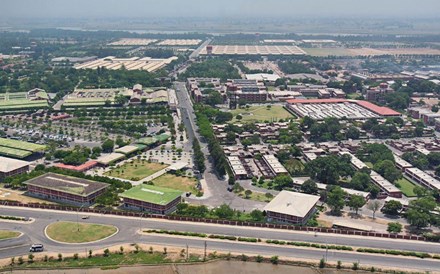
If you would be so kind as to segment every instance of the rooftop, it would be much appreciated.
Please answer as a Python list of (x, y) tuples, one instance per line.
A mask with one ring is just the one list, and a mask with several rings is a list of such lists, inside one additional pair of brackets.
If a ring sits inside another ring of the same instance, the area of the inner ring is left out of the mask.
[(143, 201), (146, 202), (161, 205), (166, 205), (168, 204), (183, 194), (183, 192), (177, 190), (149, 185), (141, 184), (130, 189), (126, 191), (119, 195), (120, 197)]
[(85, 197), (90, 195), (109, 186), (109, 184), (69, 176), (52, 173), (47, 173), (42, 175), (24, 182), (25, 184), (54, 190), (62, 192)]
[(23, 167), (29, 166), (30, 163), (25, 161), (18, 160), (0, 156), (0, 172), (7, 173), (5, 172), (10, 172)]
[(289, 215), (299, 217), (305, 217), (316, 204), (319, 200), (319, 196), (312, 195), (294, 192), (287, 191), (283, 190), (268, 204), (264, 208), (265, 211), (269, 211)]

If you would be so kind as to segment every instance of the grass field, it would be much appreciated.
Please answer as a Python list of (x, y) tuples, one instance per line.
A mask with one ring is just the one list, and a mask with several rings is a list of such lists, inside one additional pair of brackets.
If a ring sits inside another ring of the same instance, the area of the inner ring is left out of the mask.
[(8, 239), (17, 237), (21, 234), (19, 232), (15, 231), (4, 230), (0, 230), (0, 240)]
[(164, 187), (179, 190), (183, 192), (190, 192), (195, 195), (199, 192), (196, 188), (196, 179), (192, 178), (185, 177), (181, 177), (170, 174), (167, 173), (157, 178), (152, 181), (153, 182), (155, 186)]
[(13, 148), (6, 147), (0, 146), (0, 155), (8, 156), (16, 158), (22, 159), (31, 155), (32, 153), (32, 152), (24, 150)]
[(252, 192), (252, 194), (247, 198), (244, 191), (238, 193), (238, 196), (243, 198), (245, 199), (249, 199), (254, 201), (265, 202), (269, 202), (274, 198), (272, 197), (270, 198), (266, 197), (265, 193), (257, 192)]
[(16, 140), (4, 138), (0, 138), (0, 146), (5, 147), (13, 148), (23, 150), (34, 152), (41, 152), (45, 150), (47, 146), (27, 142), (23, 141)]
[(79, 227), (76, 222), (57, 222), (51, 224), (46, 228), (46, 232), (48, 236), (52, 239), (60, 242), (69, 243), (84, 243), (96, 241), (107, 237), (117, 232), (117, 227), (107, 225), (93, 224), (79, 223)]
[(409, 197), (413, 197), (417, 196), (414, 192), (415, 185), (405, 178), (402, 178), (396, 181), (396, 185), (402, 192), (405, 196)]
[(273, 105), (269, 108), (265, 105), (260, 106), (252, 106), (248, 108), (239, 108), (231, 111), (234, 117), (233, 122), (237, 122), (236, 116), (239, 114), (242, 116), (241, 122), (254, 122), (273, 121), (277, 121), (281, 119), (291, 118), (295, 118), (293, 115), (283, 108), (283, 106)]
[(142, 179), (155, 173), (167, 167), (169, 165), (165, 165), (158, 163), (149, 163), (146, 161), (142, 162), (142, 160), (136, 160), (131, 163), (126, 163), (120, 167), (111, 170), (105, 173), (105, 175), (125, 179), (137, 181)]

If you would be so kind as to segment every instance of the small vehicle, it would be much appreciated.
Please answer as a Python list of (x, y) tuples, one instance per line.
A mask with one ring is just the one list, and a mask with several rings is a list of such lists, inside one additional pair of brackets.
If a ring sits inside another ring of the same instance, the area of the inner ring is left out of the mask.
[(30, 248), (29, 252), (40, 252), (44, 251), (44, 246), (41, 244), (33, 244)]
[(234, 191), (233, 190), (233, 187), (232, 186), (228, 186), (227, 190), (230, 192)]
[(85, 219), (89, 219), (91, 217), (89, 216), (83, 216), (80, 218)]

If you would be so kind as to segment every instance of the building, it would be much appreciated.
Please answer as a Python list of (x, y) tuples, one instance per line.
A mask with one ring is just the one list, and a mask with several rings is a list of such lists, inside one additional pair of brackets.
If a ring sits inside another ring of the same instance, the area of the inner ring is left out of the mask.
[(94, 203), (97, 197), (104, 193), (109, 185), (105, 183), (97, 182), (85, 179), (68, 176), (52, 173), (47, 173), (38, 177), (37, 177), (24, 182), (27, 186), (27, 193), (28, 195), (61, 203), (66, 203), (76, 205), (84, 205), (88, 206)]
[(91, 169), (97, 165), (98, 163), (95, 161), (87, 161), (87, 162), (83, 164), (78, 166), (68, 165), (61, 163), (55, 164), (54, 166), (59, 168), (73, 171), (84, 172)]
[(265, 102), (268, 97), (268, 93), (263, 81), (252, 80), (242, 79), (233, 79), (228, 81), (226, 84), (226, 90), (232, 103), (233, 102), (236, 104), (240, 102), (240, 101), (245, 102)]
[(164, 215), (169, 214), (175, 211), (178, 204), (180, 204), (182, 199), (181, 196), (183, 192), (172, 189), (165, 188), (149, 185), (141, 184), (130, 189), (126, 191), (119, 195), (123, 200), (124, 207), (130, 209), (144, 211), (146, 211), (150, 213)]
[(278, 175), (287, 175), (288, 173), (288, 171), (286, 169), (279, 161), (274, 155), (263, 155), (262, 160), (263, 158), (264, 163), (268, 166), (271, 172), (274, 177)]
[(228, 156), (227, 159), (227, 161), (230, 167), (233, 174), (235, 180), (246, 179), (248, 178), (248, 174), (243, 165), (239, 157), (235, 156)]
[(214, 90), (218, 92), (222, 95), (224, 102), (227, 98), (225, 91), (224, 86), (221, 85), (220, 78), (188, 78), (186, 85), (189, 92), (194, 101), (198, 103), (203, 102), (207, 98), (210, 93), (203, 91), (208, 90)]
[(394, 91), (393, 89), (389, 87), (387, 83), (381, 83), (379, 86), (379, 87), (372, 88), (367, 90), (366, 95), (366, 100), (375, 102), (384, 103), (385, 101), (385, 97), (387, 94), (394, 93)]
[(275, 222), (295, 224), (305, 224), (311, 216), (315, 213), (316, 209), (316, 205), (320, 198), (319, 196), (287, 191), (283, 190), (268, 204), (263, 208), (266, 213), (266, 217), (269, 222), (273, 221)]
[(405, 175), (419, 184), (420, 184), (432, 190), (440, 190), (440, 181), (439, 181), (428, 174), (417, 168), (408, 168), (406, 169), (405, 170)]
[(25, 173), (29, 171), (29, 162), (9, 158), (0, 156), (0, 182), (4, 180), (7, 177)]

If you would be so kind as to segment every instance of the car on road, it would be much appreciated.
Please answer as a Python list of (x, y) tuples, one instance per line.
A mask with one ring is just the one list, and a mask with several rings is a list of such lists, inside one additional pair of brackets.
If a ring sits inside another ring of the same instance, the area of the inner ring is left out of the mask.
[(44, 246), (41, 244), (33, 244), (30, 248), (29, 252), (40, 252), (44, 251)]
[(89, 216), (83, 216), (80, 218), (85, 219), (89, 219), (91, 217)]

